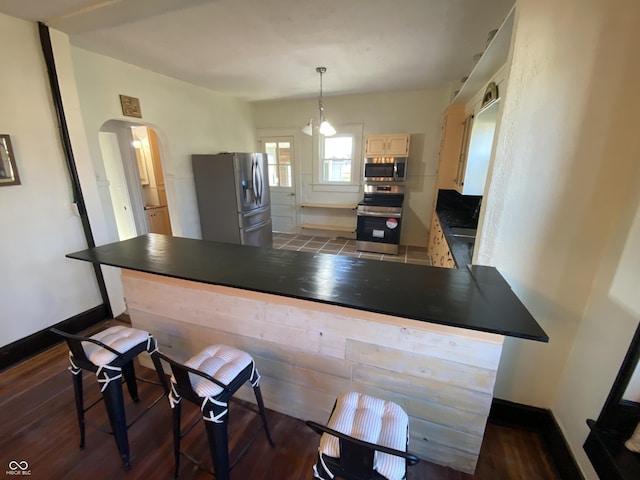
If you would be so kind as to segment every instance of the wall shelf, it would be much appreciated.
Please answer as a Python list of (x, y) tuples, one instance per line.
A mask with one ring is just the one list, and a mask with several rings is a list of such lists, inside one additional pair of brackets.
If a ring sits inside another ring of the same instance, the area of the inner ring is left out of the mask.
[(345, 226), (330, 225), (314, 224), (302, 224), (301, 227), (303, 229), (324, 230), (333, 231), (337, 231), (351, 233), (355, 233), (356, 229), (355, 227)]
[(355, 210), (358, 206), (354, 204), (331, 204), (309, 203), (303, 203), (299, 206), (310, 208), (318, 208), (341, 209), (350, 209)]
[(476, 94), (484, 88), (494, 74), (507, 62), (509, 53), (513, 29), (515, 13), (515, 5), (506, 17), (495, 36), (487, 47), (479, 60), (471, 72), (468, 78), (450, 104), (465, 104)]
[[(356, 232), (356, 226), (334, 225), (330, 224), (308, 223), (303, 223), (299, 226), (303, 229), (310, 230), (330, 231), (347, 233), (352, 234)], [(356, 210), (357, 206), (356, 204), (335, 204), (313, 203), (302, 203), (299, 207), (306, 208), (320, 209), (341, 210)], [(319, 220), (316, 218), (309, 218), (309, 220)], [(338, 216), (344, 217), (345, 213)]]

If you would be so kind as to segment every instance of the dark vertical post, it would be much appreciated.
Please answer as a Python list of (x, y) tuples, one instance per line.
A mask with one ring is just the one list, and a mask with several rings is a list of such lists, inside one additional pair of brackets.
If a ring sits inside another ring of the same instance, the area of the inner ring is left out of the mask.
[[(72, 148), (62, 101), (50, 36), (48, 27), (39, 21), (39, 32), (42, 50), (47, 68), (51, 91), (60, 130), (60, 136), (72, 185), (73, 199), (78, 209), (88, 247), (93, 248), (95, 244), (82, 192)], [(100, 265), (92, 263), (100, 292), (109, 317), (113, 317), (113, 315)]]

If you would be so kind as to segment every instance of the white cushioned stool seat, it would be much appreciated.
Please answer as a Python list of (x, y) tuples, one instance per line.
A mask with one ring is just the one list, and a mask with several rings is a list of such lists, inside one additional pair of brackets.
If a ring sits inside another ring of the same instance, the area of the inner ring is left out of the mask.
[[(226, 385), (230, 384), (238, 375), (245, 368), (253, 361), (251, 356), (247, 353), (226, 345), (211, 345), (189, 359), (184, 365), (207, 374)], [(193, 374), (189, 374), (192, 387), (197, 394), (202, 397), (214, 397), (223, 391), (222, 387), (206, 379)]]
[(136, 404), (140, 401), (135, 373), (134, 360), (142, 353), (149, 354), (156, 370), (163, 393), (143, 411), (139, 414), (138, 418), (147, 412), (163, 396), (169, 394), (169, 386), (157, 353), (157, 344), (150, 332), (120, 325), (107, 328), (89, 337), (70, 333), (51, 327), (50, 331), (64, 338), (69, 347), (70, 370), (72, 374), (76, 411), (80, 434), (80, 449), (85, 447), (85, 412), (97, 404), (95, 401), (85, 408), (83, 389), (83, 371), (95, 372), (117, 448), (126, 470), (130, 467), (130, 454), (127, 429), (131, 425), (127, 425), (122, 386), (125, 382), (131, 398)]
[[(248, 382), (253, 389), (264, 430), (270, 445), (274, 446), (268, 428), (266, 414), (260, 389), (260, 377), (254, 361), (250, 354), (227, 345), (217, 344), (205, 348), (182, 364), (158, 351), (158, 357), (169, 363), (172, 370), (170, 402), (173, 412), (174, 452), (175, 467), (174, 478), (179, 478), (181, 453), (180, 446), (182, 437), (190, 431), (191, 426), (183, 430), (181, 426), (181, 404), (185, 400), (200, 407), (208, 440), (210, 453), (215, 475), (217, 480), (230, 480), (230, 472), (228, 432), (229, 402), (236, 391)], [(185, 453), (186, 459), (195, 460)], [(248, 449), (246, 445), (240, 456)]]
[[(113, 326), (90, 337), (101, 342), (119, 352), (124, 353), (143, 342), (149, 341), (150, 336), (149, 332), (124, 326)], [(115, 359), (117, 355), (97, 345), (88, 342), (84, 342), (83, 347), (88, 359), (97, 366), (103, 366), (108, 364)]]
[[(337, 399), (335, 407), (327, 426), (332, 429), (363, 441), (388, 447), (402, 451), (406, 451), (408, 430), (408, 417), (405, 411), (397, 404), (355, 392), (342, 393)], [(389, 480), (400, 480), (406, 477), (406, 463), (404, 458), (376, 451), (374, 458), (374, 469)], [(326, 433), (320, 438), (319, 453), (335, 458), (340, 458), (339, 439)]]

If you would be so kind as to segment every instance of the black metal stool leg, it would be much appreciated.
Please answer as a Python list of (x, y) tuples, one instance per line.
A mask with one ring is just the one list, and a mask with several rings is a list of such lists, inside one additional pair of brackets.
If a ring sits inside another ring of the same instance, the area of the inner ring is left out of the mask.
[(174, 456), (175, 469), (174, 470), (174, 478), (177, 479), (179, 475), (180, 461), (180, 454), (181, 432), (181, 403), (179, 402), (172, 407), (173, 425)]
[[(127, 429), (122, 388), (120, 377), (108, 379), (106, 386), (103, 384), (103, 396), (107, 412), (117, 447), (123, 462), (125, 469), (130, 469), (129, 458), (129, 449)], [(99, 378), (105, 378), (108, 373), (103, 372)], [(111, 372), (112, 377), (114, 372)]]
[(161, 361), (156, 352), (150, 353), (150, 355), (161, 384), (164, 390), (166, 395), (170, 395), (170, 388), (169, 383), (165, 374)]
[(218, 419), (220, 423), (204, 419), (205, 429), (207, 433), (211, 457), (214, 468), (215, 474), (217, 480), (229, 480), (230, 477), (229, 470), (228, 435), (227, 423), (229, 415), (225, 413), (223, 417)]
[(270, 434), (266, 417), (266, 414), (259, 384), (253, 386), (254, 393), (256, 398), (262, 420), (265, 432), (271, 447), (275, 447), (275, 445)]
[(77, 371), (71, 370), (72, 372), (76, 410), (80, 433), (80, 449), (85, 449), (85, 423), (84, 414), (83, 391), (83, 385), (82, 370), (77, 369)]
[(139, 403), (139, 399), (134, 367), (133, 360), (122, 366), (122, 373), (125, 379), (130, 396), (135, 403)]

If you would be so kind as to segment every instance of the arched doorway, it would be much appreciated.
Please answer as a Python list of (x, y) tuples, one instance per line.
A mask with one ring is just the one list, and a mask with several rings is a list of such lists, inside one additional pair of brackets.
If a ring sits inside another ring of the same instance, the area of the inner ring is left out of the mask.
[(109, 186), (109, 192), (119, 239), (122, 240), (150, 232), (172, 235), (167, 196), (165, 188), (160, 143), (156, 131), (151, 127), (130, 122), (111, 120), (103, 125), (99, 133), (99, 141)]

